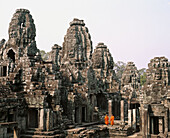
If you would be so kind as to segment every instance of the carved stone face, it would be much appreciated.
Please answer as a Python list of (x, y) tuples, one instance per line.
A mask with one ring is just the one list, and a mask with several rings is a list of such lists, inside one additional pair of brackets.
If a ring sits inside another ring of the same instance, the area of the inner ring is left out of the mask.
[(161, 74), (160, 70), (157, 70), (155, 73), (155, 80), (160, 80), (161, 78)]
[(125, 77), (124, 82), (127, 83), (131, 83), (131, 77), (132, 76), (128, 75), (126, 76)]
[(69, 49), (69, 57), (71, 58), (75, 57), (75, 51), (73, 47), (70, 51)]

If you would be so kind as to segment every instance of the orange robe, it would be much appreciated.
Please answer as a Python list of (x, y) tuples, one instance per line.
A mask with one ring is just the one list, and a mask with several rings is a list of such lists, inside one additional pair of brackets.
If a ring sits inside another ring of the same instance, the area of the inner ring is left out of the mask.
[(110, 123), (113, 127), (114, 123), (114, 116), (111, 116), (110, 121), (111, 121)]
[(109, 118), (106, 114), (105, 119), (105, 124), (108, 125), (109, 123)]

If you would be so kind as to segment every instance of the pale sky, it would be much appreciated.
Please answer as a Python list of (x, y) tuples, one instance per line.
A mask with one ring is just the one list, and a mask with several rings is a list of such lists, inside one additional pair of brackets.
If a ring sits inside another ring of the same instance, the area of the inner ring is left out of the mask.
[(9, 24), (14, 13), (16, 9), (20, 8), (24, 8), (28, 9), (33, 17), (36, 27), (36, 35), (37, 47), (41, 50), (50, 51), (52, 46), (55, 44), (63, 45), (62, 44), (70, 22), (75, 18), (83, 19), (85, 23), (89, 30), (93, 44), (94, 49), (99, 42), (104, 42), (109, 48), (115, 62), (120, 61), (126, 62), (133, 61), (136, 65), (138, 69), (143, 68), (143, 67), (148, 68), (147, 64), (149, 63), (151, 59), (157, 56), (166, 56), (170, 61), (170, 0), (10, 0), (0, 0), (0, 41), (3, 37), (8, 41), (8, 30)]

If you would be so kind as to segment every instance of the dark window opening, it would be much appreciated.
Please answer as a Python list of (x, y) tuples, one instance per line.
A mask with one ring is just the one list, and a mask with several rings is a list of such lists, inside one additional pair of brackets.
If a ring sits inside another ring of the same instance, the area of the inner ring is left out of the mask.
[(75, 123), (78, 123), (79, 115), (79, 108), (77, 106), (75, 109)]
[(5, 66), (3, 66), (3, 76), (6, 76), (7, 74), (7, 67)]
[(119, 103), (118, 99), (114, 99), (112, 102), (112, 114), (115, 118), (115, 120), (120, 120), (120, 101)]
[(34, 109), (30, 109), (29, 111), (28, 118), (29, 128), (38, 128), (38, 110)]
[(157, 134), (155, 135), (159, 134), (159, 117), (154, 117), (156, 116), (152, 117), (151, 116), (150, 122), (151, 120), (150, 125), (150, 130), (151, 134)]
[[(8, 122), (13, 122), (13, 119), (14, 115), (12, 114), (8, 114)], [(12, 134), (13, 133), (13, 129), (9, 127), (8, 129), (7, 127), (7, 134)]]
[(15, 61), (15, 54), (12, 49), (10, 51), (9, 49), (7, 56), (8, 54), (8, 58), (10, 58), (14, 63)]
[(82, 122), (85, 122), (86, 120), (86, 108), (84, 107), (82, 107)]
[(104, 94), (100, 93), (99, 94), (98, 93), (96, 97), (97, 99), (97, 107), (98, 107), (100, 111), (107, 111), (108, 108), (106, 107), (108, 106), (107, 103), (108, 103), (106, 98)]

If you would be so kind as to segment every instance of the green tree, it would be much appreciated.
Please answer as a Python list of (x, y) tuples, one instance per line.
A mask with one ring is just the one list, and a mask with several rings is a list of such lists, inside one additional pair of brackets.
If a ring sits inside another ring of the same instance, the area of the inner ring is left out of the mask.
[(127, 64), (121, 61), (117, 61), (119, 62), (115, 63), (114, 69), (116, 73), (117, 78), (120, 82), (121, 81), (122, 75), (125, 69), (126, 65)]
[(41, 50), (40, 53), (43, 60), (45, 60), (49, 59), (49, 52), (46, 53), (44, 50)]
[(146, 68), (143, 68), (139, 70), (140, 78), (140, 82), (141, 86), (144, 85), (145, 81), (146, 83)]

